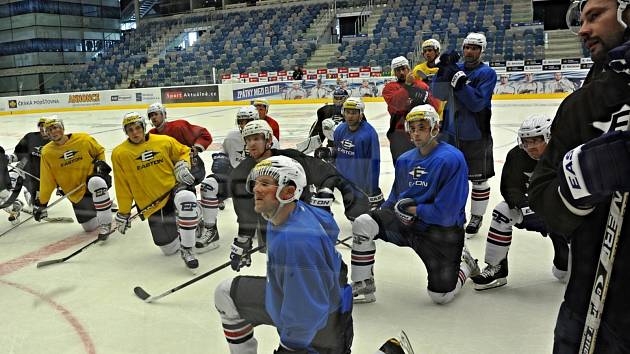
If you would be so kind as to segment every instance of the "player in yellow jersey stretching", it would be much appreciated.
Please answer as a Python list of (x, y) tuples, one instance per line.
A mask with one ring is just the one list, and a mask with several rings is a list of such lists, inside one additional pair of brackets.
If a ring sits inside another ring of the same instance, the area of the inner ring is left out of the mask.
[(146, 124), (144, 118), (134, 111), (124, 116), (123, 127), (128, 139), (113, 149), (112, 156), (116, 194), (119, 205), (119, 210), (116, 216), (118, 231), (124, 234), (130, 226), (130, 215), (133, 201), (140, 211), (154, 204), (154, 206), (142, 214), (148, 221), (154, 243), (159, 247), (165, 255), (171, 255), (179, 251), (188, 269), (194, 273), (199, 266), (193, 250), (195, 243), (195, 234), (200, 217), (195, 194), (192, 190), (195, 180), (190, 171), (190, 149), (169, 136), (146, 133)]

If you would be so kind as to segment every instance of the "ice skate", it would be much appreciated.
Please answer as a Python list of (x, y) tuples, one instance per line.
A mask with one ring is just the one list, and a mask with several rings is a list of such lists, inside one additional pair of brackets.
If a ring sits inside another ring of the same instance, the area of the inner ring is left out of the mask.
[(185, 263), (187, 268), (194, 274), (196, 274), (196, 272), (199, 266), (199, 263), (194, 254), (192, 248), (182, 247), (180, 249), (180, 255), (182, 259), (183, 259)]
[(470, 273), (469, 272), (469, 277), (471, 278), (480, 274), (480, 269), (478, 265), (478, 261), (472, 257), (469, 251), (466, 246), (464, 246), (462, 252), (462, 261), (465, 262), (469, 269)]
[(107, 223), (109, 224), (103, 224), (99, 225), (98, 230), (98, 236), (99, 241), (106, 241), (111, 234), (115, 231), (115, 228), (113, 228), (111, 223)]
[(507, 284), (508, 266), (507, 258), (505, 258), (497, 265), (492, 265), (488, 264), (481, 274), (470, 278), (474, 281), (474, 288), (479, 291), (484, 290), (490, 289), (502, 286)]
[(196, 253), (204, 253), (213, 250), (217, 249), (219, 246), (218, 242), (219, 238), (218, 230), (216, 225), (204, 225), (202, 230), (200, 234), (196, 239), (195, 249)]
[(9, 213), (8, 220), (9, 221), (10, 221), (12, 225), (16, 225), (20, 223), (20, 217), (21, 211), (23, 208), (23, 203), (19, 200), (15, 200), (12, 205), (11, 207), (5, 208), (5, 210)]
[(465, 230), (467, 240), (475, 236), (478, 232), (482, 224), (483, 216), (473, 215), (471, 215), (471, 218)]
[(357, 304), (364, 303), (370, 303), (376, 301), (375, 294), (376, 289), (375, 286), (374, 278), (369, 278), (362, 281), (353, 282), (351, 286), (352, 286), (353, 298), (353, 303)]

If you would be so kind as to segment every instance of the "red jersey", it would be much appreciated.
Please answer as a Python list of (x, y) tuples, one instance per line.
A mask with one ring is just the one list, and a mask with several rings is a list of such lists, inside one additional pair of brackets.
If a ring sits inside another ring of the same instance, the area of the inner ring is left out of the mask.
[[(410, 111), (409, 96), (407, 91), (401, 83), (397, 82), (391, 82), (386, 84), (383, 90), (382, 95), (387, 104), (390, 115), (403, 118), (397, 122), (396, 129), (404, 129), (404, 118), (409, 111)], [(413, 86), (429, 91), (429, 97), (428, 102), (438, 111), (440, 111), (441, 105), (439, 100), (433, 97), (427, 84), (421, 80), (414, 80)]]
[(265, 116), (267, 117), (263, 119), (270, 125), (271, 129), (272, 127), (273, 134), (279, 142), (280, 138), (279, 125), (276, 120), (271, 117), (268, 115)]
[(204, 152), (212, 142), (212, 138), (207, 129), (200, 126), (190, 124), (187, 120), (176, 120), (174, 121), (168, 121), (164, 123), (164, 129), (159, 133), (156, 128), (152, 128), (148, 133), (166, 135), (172, 137), (182, 144), (189, 147), (198, 147)]

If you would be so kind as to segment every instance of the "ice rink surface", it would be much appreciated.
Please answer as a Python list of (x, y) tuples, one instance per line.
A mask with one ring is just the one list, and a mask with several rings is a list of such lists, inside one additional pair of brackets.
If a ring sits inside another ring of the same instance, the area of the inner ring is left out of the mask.
[[(0, 238), (0, 353), (48, 353), (167, 354), (228, 353), (228, 348), (213, 301), (214, 288), (222, 280), (238, 274), (227, 268), (152, 304), (144, 303), (133, 294), (133, 287), (141, 286), (154, 296), (193, 278), (178, 255), (167, 257), (152, 243), (147, 222), (134, 221), (126, 235), (113, 234), (106, 243), (96, 244), (67, 262), (37, 269), (36, 262), (66, 256), (95, 238), (95, 234), (85, 234), (79, 224), (58, 224), (30, 221)], [(419, 257), (408, 248), (400, 248), (378, 241), (375, 270), (377, 302), (371, 304), (355, 305), (353, 353), (373, 354), (385, 340), (404, 329), (412, 341), (416, 354), (429, 353), (547, 353), (551, 351), (556, 316), (565, 287), (551, 275), (553, 249), (550, 240), (535, 233), (514, 229), (511, 251), (509, 255), (510, 273), (506, 287), (480, 292), (475, 291), (470, 280), (452, 302), (446, 305), (434, 305), (426, 292), (426, 271)], [(522, 100), (518, 101), (494, 101), (492, 125), (496, 176), (490, 180), (491, 190), (490, 202), (480, 234), (466, 242), (473, 256), (479, 259), (482, 269), (486, 235), (490, 222), (492, 208), (502, 199), (499, 190), (500, 174), (506, 154), (516, 143), (516, 130), (527, 115), (534, 113), (554, 114), (561, 100)], [(61, 112), (67, 132), (88, 132), (105, 147), (108, 161), (113, 148), (125, 139), (121, 126), (122, 117), (128, 110), (114, 111)], [(168, 119), (186, 118), (192, 123), (207, 127), (215, 139), (210, 150), (216, 150), (228, 131), (234, 129), (237, 106), (168, 109)], [(319, 104), (271, 105), (269, 114), (280, 122), (282, 147), (293, 147), (306, 136)], [(200, 255), (200, 274), (226, 262), (237, 227), (231, 201), (227, 200), (225, 210), (219, 212), (220, 248)], [(387, 196), (391, 187), (393, 166), (385, 134), (389, 117), (384, 103), (367, 103), (366, 116), (379, 134), (381, 141), (381, 187)], [(0, 116), (0, 143), (9, 153), (24, 134), (35, 129), (39, 115)], [(259, 353), (270, 353), (278, 346), (278, 337), (273, 327), (261, 326), (254, 331), (259, 343)], [(253, 265), (240, 274), (265, 275), (265, 254), (253, 256)], [(342, 204), (334, 206), (342, 237), (350, 235), (350, 224), (343, 216)], [(65, 200), (49, 212), (50, 216), (74, 217), (70, 203)], [(3, 211), (0, 217), (0, 232), (11, 227)], [(346, 263), (350, 264), (350, 250), (338, 245)], [(210, 152), (202, 153), (208, 173), (211, 163)]]

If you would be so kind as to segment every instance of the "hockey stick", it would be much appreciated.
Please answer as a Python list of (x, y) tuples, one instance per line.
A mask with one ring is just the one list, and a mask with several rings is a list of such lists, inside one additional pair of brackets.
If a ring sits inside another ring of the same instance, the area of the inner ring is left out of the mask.
[[(50, 265), (64, 262), (80, 253), (87, 248), (100, 241), (104, 241), (108, 236), (114, 233), (117, 229), (112, 229), (104, 238), (103, 236), (99, 237), (87, 244), (83, 246), (71, 254), (67, 256), (62, 258), (38, 262), (36, 266), (38, 268), (44, 267)], [(172, 192), (169, 191), (151, 204), (134, 215), (128, 220), (130, 221), (150, 210), (154, 208), (158, 204), (167, 196)]]
[[(601, 248), (589, 305), (581, 340), (579, 353), (584, 354), (590, 354), (594, 353), (596, 346), (596, 341), (609, 285), (618, 244), (624, 219), (624, 215), (629, 196), (628, 192), (623, 193), (615, 191), (612, 198)], [(626, 126), (618, 126), (616, 130), (626, 129), (630, 128), (630, 120)]]
[[(44, 209), (45, 211), (49, 209), (60, 202), (65, 199), (70, 195), (76, 192), (84, 186), (85, 186), (85, 183), (81, 184), (52, 203)], [(33, 218), (34, 218), (34, 215), (32, 215), (27, 218), (23, 220), (19, 223), (13, 226), (7, 230), (0, 234), (0, 237), (8, 233), (19, 226)]]
[[(55, 223), (73, 223), (74, 221), (72, 218), (68, 217), (46, 217), (41, 220), (48, 222)], [(27, 214), (32, 215), (34, 213), (30, 210), (22, 209), (21, 211)]]
[[(148, 303), (158, 300), (168, 295), (184, 288), (190, 285), (231, 265), (231, 260), (198, 276), (172, 289), (168, 290), (161, 294), (156, 296), (152, 296), (141, 287), (137, 285), (133, 290), (136, 296), (142, 300)], [(266, 245), (262, 245), (252, 249), (245, 254), (250, 255), (266, 247)]]
[(353, 238), (353, 236), (349, 236), (342, 239), (339, 239), (337, 240), (335, 245), (339, 245), (341, 244), (349, 248), (349, 249), (353, 249), (351, 248), (353, 247), (346, 242), (347, 241)]
[(29, 176), (34, 179), (38, 181), (41, 179), (20, 168), (16, 166), (10, 166), (12, 172), (13, 171), (14, 171), (20, 174), (24, 174)]

